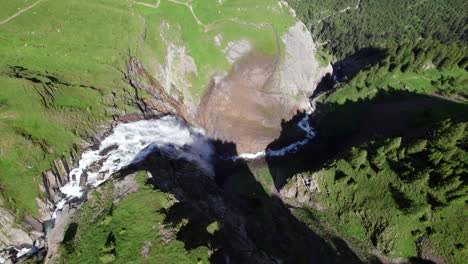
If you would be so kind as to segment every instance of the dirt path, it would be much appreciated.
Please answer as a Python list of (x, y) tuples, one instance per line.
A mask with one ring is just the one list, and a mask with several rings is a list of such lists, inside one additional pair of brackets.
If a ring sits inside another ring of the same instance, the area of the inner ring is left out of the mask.
[(152, 5), (147, 3), (135, 1), (130, 1), (133, 3), (142, 5), (153, 8), (158, 8), (160, 4), (160, 1), (162, 0), (157, 0), (156, 4), (154, 5)]
[(186, 3), (177, 1), (175, 0), (168, 0), (166, 1), (172, 2), (178, 4), (184, 5), (188, 7), (197, 23), (198, 24), (205, 28), (205, 33), (206, 31), (207, 25), (203, 24), (196, 15), (191, 4)]
[(34, 3), (30, 6), (21, 10), (13, 15), (4, 20), (0, 22), (0, 25), (5, 23), (21, 14), (22, 13), (29, 10), (30, 9), (41, 2), (45, 0), (38, 0), (38, 1)]
[[(278, 48), (279, 48), (279, 40), (276, 31), (271, 23), (250, 23), (242, 21), (237, 18), (229, 18), (221, 20), (211, 24), (204, 24), (198, 17), (193, 9), (193, 7), (191, 4), (174, 0), (165, 0), (171, 2), (177, 4), (186, 6), (190, 11), (197, 24), (204, 28), (204, 32), (208, 32), (215, 29), (220, 28), (223, 24), (228, 22), (232, 22), (247, 26), (253, 27), (257, 29), (267, 26), (271, 28), (275, 36)], [(130, 2), (152, 8), (158, 8), (160, 4), (161, 0), (157, 0), (157, 4), (153, 5), (147, 3), (135, 1)]]
[[(197, 23), (199, 25), (203, 27), (204, 27), (206, 33), (208, 26), (201, 22), (201, 21), (196, 15), (191, 4), (186, 3), (177, 1), (178, 0), (167, 0), (167, 1), (182, 5), (186, 6), (191, 12), (193, 17)], [(153, 5), (146, 3), (134, 1), (130, 1), (133, 3), (142, 5), (153, 8), (158, 8), (160, 4), (161, 0), (157, 0), (157, 4)]]

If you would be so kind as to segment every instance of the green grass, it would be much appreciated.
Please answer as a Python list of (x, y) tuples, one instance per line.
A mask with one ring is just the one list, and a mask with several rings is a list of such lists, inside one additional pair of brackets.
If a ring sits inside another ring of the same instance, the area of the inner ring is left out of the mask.
[[(367, 85), (363, 83), (350, 82), (341, 84), (335, 92), (328, 98), (328, 102), (343, 104), (346, 100), (355, 101), (359, 99), (371, 99), (375, 97), (380, 90), (387, 91), (392, 89), (395, 90), (402, 90), (413, 93), (420, 94), (431, 94), (437, 92), (437, 88), (432, 85), (432, 81), (436, 81), (443, 76), (448, 77), (453, 77), (466, 76), (466, 71), (459, 68), (455, 68), (449, 70), (439, 71), (435, 69), (425, 71), (418, 73), (412, 72), (404, 73), (399, 71), (386, 73), (382, 76), (373, 80)], [(359, 79), (359, 75), (353, 79)]]
[(0, 11), (0, 22), (15, 14), (20, 11), (20, 10), (29, 6), (38, 0), (3, 0), (2, 3), (2, 7)]
[(370, 256), (368, 251), (371, 246), (371, 244), (365, 239), (363, 234), (365, 231), (360, 223), (353, 224), (352, 221), (357, 218), (350, 218), (350, 223), (346, 226), (341, 225), (335, 218), (326, 212), (317, 211), (304, 205), (304, 208), (294, 208), (293, 213), (298, 219), (305, 223), (308, 227), (322, 238), (329, 244), (333, 246), (338, 237), (344, 240), (353, 251), (356, 254), (362, 259), (366, 259)]
[(325, 67), (329, 65), (331, 61), (331, 56), (323, 49), (319, 47), (316, 52), (315, 55), (316, 58), (319, 62), (320, 66)]
[[(185, 249), (184, 242), (176, 239), (177, 232), (183, 225), (175, 227), (163, 223), (166, 218), (162, 210), (170, 208), (172, 202), (168, 200), (168, 194), (154, 190), (149, 186), (142, 185), (147, 173), (138, 173), (137, 180), (140, 184), (140, 190), (126, 197), (116, 205), (112, 205), (112, 197), (113, 188), (109, 185), (101, 190), (100, 193), (95, 192), (92, 199), (88, 200), (83, 207), (74, 218), (73, 221), (77, 226), (76, 232), (72, 232), (72, 229), (67, 230), (64, 242), (60, 247), (61, 254), (60, 263), (111, 263), (208, 263), (208, 248), (202, 246), (189, 250)], [(167, 231), (172, 230), (173, 234), (170, 242), (166, 243), (161, 236), (161, 229)], [(216, 222), (206, 227), (207, 232), (211, 231), (214, 233), (217, 229)], [(141, 253), (147, 243), (151, 243), (145, 258)]]
[(253, 169), (252, 173), (253, 173), (257, 181), (262, 185), (264, 190), (267, 194), (271, 196), (271, 192), (270, 189), (275, 187), (274, 186), (274, 182), (269, 168), (265, 165), (258, 168)]
[[(15, 211), (25, 210), (37, 216), (37, 206), (35, 198), (41, 196), (38, 185), (42, 183), (41, 173), (49, 168), (52, 160), (68, 155), (72, 147), (81, 142), (81, 136), (106, 120), (111, 119), (113, 102), (109, 99), (114, 93), (117, 113), (130, 113), (136, 110), (129, 101), (134, 90), (123, 79), (122, 73), (125, 69), (126, 52), (134, 45), (132, 40), (138, 37), (135, 20), (126, 2), (96, 1), (63, 1), (47, 0), (0, 26), (0, 67), (0, 103), (0, 135), (3, 139), (0, 143), (0, 182), (11, 186), (3, 199), (10, 201), (8, 207)], [(21, 66), (24, 70), (16, 70), (20, 76), (15, 76), (14, 66)]]

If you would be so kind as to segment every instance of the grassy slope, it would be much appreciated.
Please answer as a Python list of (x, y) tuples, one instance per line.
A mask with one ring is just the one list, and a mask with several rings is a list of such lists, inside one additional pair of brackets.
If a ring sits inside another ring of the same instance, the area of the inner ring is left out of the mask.
[[(166, 218), (161, 210), (168, 209), (171, 205), (168, 195), (143, 184), (147, 177), (145, 173), (140, 172), (136, 177), (140, 184), (140, 190), (126, 197), (116, 206), (112, 206), (112, 187), (108, 186), (102, 193), (94, 193), (93, 198), (89, 200), (74, 218), (74, 222), (77, 226), (76, 232), (67, 231), (64, 243), (61, 247), (62, 254), (60, 263), (126, 263), (208, 263), (208, 249), (202, 246), (189, 250), (185, 250), (183, 242), (175, 238), (180, 227), (174, 227), (164, 226), (164, 230), (172, 230), (174, 234), (169, 243), (165, 243), (161, 237), (160, 228)], [(144, 246), (148, 242), (152, 244), (151, 249), (147, 252), (147, 257), (143, 257), (141, 253)], [(113, 233), (114, 246), (112, 251), (109, 240)]]
[[(171, 24), (171, 31), (163, 33), (170, 41), (185, 46), (197, 65), (199, 76), (189, 76), (194, 85), (192, 92), (195, 99), (200, 98), (211, 75), (216, 70), (228, 70), (230, 66), (219, 48), (215, 46), (213, 38), (219, 33), (223, 34), (223, 47), (227, 42), (245, 38), (250, 39), (260, 51), (270, 54), (277, 52), (273, 32), (267, 27), (256, 28), (228, 21), (219, 28), (206, 32), (196, 22), (186, 6), (163, 0), (157, 9), (131, 3), (127, 1), (93, 0), (45, 0), (29, 10), (0, 26), (0, 134), (0, 183), (9, 185), (8, 192), (2, 194), (11, 208), (19, 211), (24, 210), (36, 215), (37, 207), (34, 198), (41, 195), (37, 183), (41, 181), (40, 174), (50, 166), (50, 162), (68, 152), (74, 144), (79, 143), (81, 134), (110, 119), (113, 114), (135, 111), (133, 107), (129, 106), (133, 91), (123, 79), (128, 55), (139, 56), (146, 65), (164, 64), (167, 47), (161, 36), (161, 23), (165, 21)], [(192, 2), (196, 14), (204, 24), (214, 23), (220, 19), (236, 17), (248, 23), (268, 22), (273, 23), (276, 31), (281, 35), (294, 21), (286, 10), (270, 11), (266, 6), (278, 6), (275, 0), (264, 1), (241, 1), (229, 2), (222, 6), (204, 1)], [(33, 1), (8, 1), (1, 4), (8, 6), (0, 12), (1, 20), (15, 13), (14, 9), (28, 7)], [(14, 66), (19, 66), (24, 69), (17, 77)], [(141, 40), (146, 27), (146, 41)], [(118, 112), (113, 112), (112, 108), (114, 101)]]
[(381, 77), (373, 81), (368, 85), (361, 84), (356, 86), (343, 84), (343, 86), (338, 88), (326, 101), (330, 102), (342, 104), (347, 100), (356, 101), (359, 99), (371, 99), (381, 90), (387, 91), (391, 89), (398, 90), (403, 90), (414, 93), (421, 94), (429, 94), (436, 93), (437, 89), (432, 85), (431, 81), (436, 81), (443, 76), (446, 77), (456, 77), (460, 76), (466, 78), (466, 71), (456, 67), (456, 68), (440, 71), (435, 69), (422, 71), (418, 73), (414, 72), (410, 72), (404, 73), (399, 71), (397, 72), (390, 72), (386, 73)]
[[(47, 0), (0, 26), (0, 56), (1, 60), (0, 79), (0, 134), (2, 138), (0, 158), (0, 182), (9, 185), (8, 191), (2, 195), (14, 200), (9, 205), (19, 211), (26, 210), (35, 215), (37, 208), (34, 198), (41, 195), (36, 183), (41, 182), (40, 173), (48, 169), (51, 161), (69, 152), (73, 145), (80, 142), (79, 136), (84, 132), (111, 118), (113, 102), (111, 93), (114, 93), (118, 113), (135, 111), (130, 105), (129, 94), (133, 91), (123, 80), (121, 71), (125, 70), (125, 57), (126, 47), (131, 47), (132, 32), (135, 25), (131, 14), (118, 4), (101, 5), (93, 1), (61, 1)], [(20, 66), (23, 70), (13, 69), (14, 66)]]

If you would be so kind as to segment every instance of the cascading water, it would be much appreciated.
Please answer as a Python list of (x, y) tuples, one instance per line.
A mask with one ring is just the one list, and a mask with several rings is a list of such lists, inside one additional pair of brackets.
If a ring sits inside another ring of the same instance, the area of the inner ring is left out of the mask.
[(306, 135), (304, 139), (295, 142), (287, 146), (280, 149), (276, 150), (267, 149), (267, 150), (255, 153), (245, 153), (235, 156), (229, 158), (235, 161), (241, 159), (254, 159), (265, 156), (276, 157), (294, 153), (298, 151), (302, 147), (310, 142), (316, 135), (315, 130), (310, 126), (309, 121), (310, 117), (312, 117), (315, 112), (315, 110), (312, 105), (312, 101), (325, 93), (326, 92), (319, 92), (317, 95), (310, 99), (309, 103), (310, 107), (303, 119), (298, 122), (298, 127), (304, 131)]
[(203, 130), (189, 125), (180, 119), (173, 116), (166, 116), (159, 119), (147, 120), (142, 120), (118, 125), (110, 136), (106, 137), (101, 143), (99, 149), (95, 150), (90, 150), (83, 153), (79, 162), (79, 166), (71, 171), (69, 175), (69, 182), (59, 190), (67, 197), (58, 202), (56, 211), (53, 216), (55, 219), (57, 210), (59, 210), (69, 201), (75, 197), (80, 197), (84, 195), (85, 186), (95, 187), (108, 180), (110, 176), (124, 167), (142, 160), (150, 153), (152, 148), (170, 144), (186, 148), (186, 151), (180, 156), (196, 162), (209, 173), (213, 173), (210, 163), (210, 159), (213, 152), (212, 147), (205, 136)]

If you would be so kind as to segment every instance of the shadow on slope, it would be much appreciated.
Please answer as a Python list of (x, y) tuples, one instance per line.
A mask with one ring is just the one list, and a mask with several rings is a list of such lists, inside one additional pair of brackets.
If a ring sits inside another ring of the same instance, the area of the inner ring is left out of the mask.
[[(184, 151), (170, 145), (155, 149), (145, 160), (120, 172), (121, 178), (138, 170), (149, 170), (154, 177), (148, 181), (158, 189), (172, 193), (178, 201), (166, 211), (165, 225), (182, 226), (177, 234), (177, 239), (184, 242), (186, 249), (190, 250), (203, 245), (209, 247), (213, 253), (210, 259), (212, 263), (277, 263), (282, 260), (286, 263), (363, 263), (341, 239), (335, 238), (339, 247), (334, 247), (308, 228), (305, 224), (297, 220), (280, 198), (266, 190), (262, 184), (258, 182), (247, 163), (241, 160), (235, 162), (223, 159), (214, 160), (215, 178), (211, 178), (195, 164), (183, 158), (174, 158), (174, 151)], [(231, 156), (238, 155), (235, 143), (214, 141), (216, 153)], [(216, 222), (215, 231), (206, 228)]]
[[(404, 141), (423, 135), (436, 123), (448, 117), (458, 121), (467, 121), (466, 112), (468, 105), (447, 100), (437, 97), (412, 93), (407, 91), (396, 90), (380, 91), (374, 98), (355, 102), (349, 101), (342, 105), (330, 103), (318, 105), (319, 112), (316, 117), (311, 120), (311, 125), (317, 129), (317, 136), (307, 145), (295, 154), (279, 157), (266, 157), (265, 161), (268, 167), (276, 191), (280, 191), (290, 178), (301, 173), (320, 169), (326, 161), (333, 158), (339, 153), (354, 146), (359, 146), (366, 142), (375, 139), (402, 136)], [(282, 124), (283, 130), (280, 137), (269, 145), (269, 149), (277, 149), (292, 141), (298, 128), (293, 125), (297, 123), (297, 116), (301, 117), (304, 113), (298, 113), (295, 118)], [(408, 259), (408, 263), (432, 263), (416, 257)], [(372, 256), (367, 261), (374, 263), (382, 262), (376, 257)], [(399, 205), (404, 208), (408, 204)], [(395, 191), (394, 196), (400, 196)], [(339, 243), (334, 242), (336, 248)], [(315, 217), (311, 212), (310, 216)], [(386, 263), (386, 259), (381, 261)]]
[[(282, 157), (265, 157), (277, 191), (281, 189), (287, 180), (295, 174), (320, 168), (324, 162), (332, 158), (337, 154), (352, 147), (357, 146), (374, 139), (402, 136), (406, 139), (421, 136), (436, 123), (449, 117), (455, 120), (468, 120), (465, 114), (468, 109), (467, 104), (451, 101), (438, 97), (391, 89), (387, 91), (381, 89), (374, 98), (355, 101), (347, 101), (343, 104), (328, 103), (316, 105), (318, 112), (316, 117), (310, 120), (311, 125), (316, 129), (317, 135), (310, 143), (296, 153)], [(269, 145), (268, 149), (277, 149), (289, 142), (299, 139), (298, 133), (297, 122), (305, 113), (298, 113), (291, 120), (282, 123), (282, 132), (279, 138)]]
[(379, 63), (388, 56), (388, 50), (383, 48), (367, 47), (369, 48), (364, 48), (356, 52), (352, 55), (342, 60), (337, 62), (334, 66), (335, 74), (339, 80), (350, 80), (360, 72), (360, 71), (364, 71), (375, 65)]

